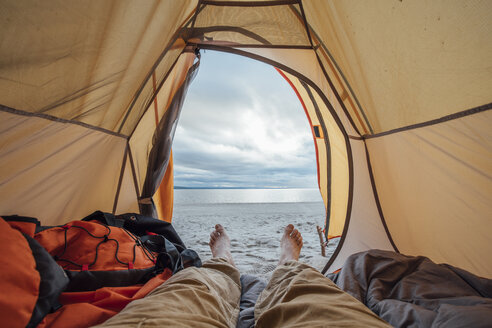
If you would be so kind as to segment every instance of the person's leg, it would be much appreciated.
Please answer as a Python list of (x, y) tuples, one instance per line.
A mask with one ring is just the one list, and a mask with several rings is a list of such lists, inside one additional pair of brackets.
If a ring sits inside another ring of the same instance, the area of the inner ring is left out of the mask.
[(239, 311), (240, 289), (240, 275), (234, 264), (230, 251), (230, 240), (222, 225), (216, 225), (216, 229), (212, 232), (210, 242), (213, 258), (203, 264), (202, 268), (189, 267), (177, 273), (142, 299), (130, 303), (119, 313), (102, 324), (101, 327), (230, 327), (236, 327), (237, 318)]
[(287, 225), (281, 241), (281, 253), (279, 265), (273, 274), (269, 283), (258, 299), (255, 310), (256, 328), (266, 327), (270, 328), (279, 327), (285, 328), (291, 327), (391, 327), (378, 317), (364, 305), (348, 294), (339, 289), (332, 281), (310, 266), (297, 262), (302, 246), (302, 238), (300, 234), (292, 225)]

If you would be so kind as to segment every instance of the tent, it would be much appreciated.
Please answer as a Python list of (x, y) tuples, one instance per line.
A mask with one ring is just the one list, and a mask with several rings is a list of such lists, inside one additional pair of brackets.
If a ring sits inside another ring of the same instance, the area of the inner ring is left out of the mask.
[(392, 250), (411, 255), (425, 255), (437, 262), (444, 262), (492, 279), (492, 176), (492, 1), (418, 0), (335, 1), (317, 0), (228, 1), (220, 0), (87, 1), (57, 0), (45, 1), (5, 0), (0, 3), (0, 187), (0, 213), (36, 216), (46, 225), (55, 225), (83, 217), (95, 209), (114, 213), (139, 212), (166, 220), (172, 219), (172, 140), (186, 91), (198, 69), (200, 49), (230, 52), (274, 65), (296, 91), (311, 124), (316, 153), (319, 186), (326, 208), (326, 234), (341, 237), (338, 247), (325, 268), (328, 272), (340, 268), (347, 257), (356, 252), (374, 248)]

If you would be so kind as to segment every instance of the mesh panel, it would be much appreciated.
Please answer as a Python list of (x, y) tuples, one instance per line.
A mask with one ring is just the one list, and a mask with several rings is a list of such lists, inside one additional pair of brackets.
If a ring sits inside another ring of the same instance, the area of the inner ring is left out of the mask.
[(310, 45), (304, 24), (296, 17), (292, 8), (288, 5), (249, 7), (223, 6), (215, 6), (207, 5), (200, 13), (197, 18), (195, 25), (194, 36), (202, 38), (207, 41), (226, 42), (235, 44), (254, 45), (268, 44), (275, 45)]

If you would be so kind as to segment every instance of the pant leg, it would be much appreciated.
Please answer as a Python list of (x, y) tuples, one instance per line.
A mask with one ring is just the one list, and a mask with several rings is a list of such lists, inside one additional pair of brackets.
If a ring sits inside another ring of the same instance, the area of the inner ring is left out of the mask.
[(257, 328), (265, 327), (269, 328), (280, 327), (284, 328), (291, 327), (392, 327), (377, 316), (363, 304), (348, 294), (339, 289), (332, 281), (310, 266), (294, 261), (289, 261), (275, 270), (269, 283), (258, 299), (255, 308), (255, 319)]
[(131, 302), (119, 313), (97, 327), (236, 327), (239, 310), (241, 288), (239, 271), (223, 259), (214, 259), (204, 262), (202, 268), (189, 267), (177, 273), (142, 299)]

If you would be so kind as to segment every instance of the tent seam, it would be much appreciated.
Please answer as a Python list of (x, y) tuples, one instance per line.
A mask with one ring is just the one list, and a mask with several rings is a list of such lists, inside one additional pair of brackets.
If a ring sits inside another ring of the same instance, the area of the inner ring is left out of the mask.
[(226, 1), (204, 0), (200, 1), (205, 5), (217, 6), (236, 7), (253, 7), (274, 6), (289, 5), (294, 4), (298, 4), (301, 0), (287, 0), (265, 1)]
[(386, 136), (392, 134), (398, 133), (429, 126), (444, 123), (453, 120), (465, 117), (471, 115), (479, 113), (492, 109), (492, 102), (484, 105), (476, 107), (444, 116), (440, 118), (424, 122), (406, 126), (375, 134), (371, 135), (364, 135), (363, 138), (366, 139), (376, 138)]
[(247, 29), (239, 27), (229, 26), (219, 26), (201, 27), (199, 28), (193, 27), (192, 32), (190, 38), (194, 37), (196, 30), (199, 35), (204, 35), (205, 33), (212, 32), (230, 31), (238, 33), (255, 40), (265, 45), (271, 45), (270, 42), (259, 35)]
[[(164, 58), (173, 44), (177, 41), (181, 34), (183, 28), (178, 28), (168, 44), (163, 50), (142, 82), (140, 86), (134, 96), (128, 108), (121, 124), (118, 130), (118, 134), (122, 130), (130, 114), (133, 109), (135, 104), (143, 90), (146, 84), (150, 79), (153, 73), (157, 68)], [(186, 24), (186, 20), (179, 26), (182, 27)], [(180, 54), (177, 58), (179, 58)], [(195, 15), (196, 18), (196, 12)]]
[[(328, 56), (334, 65), (336, 69), (346, 85), (350, 92), (364, 118), (365, 122), (372, 134), (373, 132), (372, 128), (364, 111), (360, 103), (347, 79), (340, 68), (338, 64), (331, 53), (323, 42), (319, 36), (308, 23), (309, 30), (314, 36), (319, 44), (312, 48), (316, 51), (321, 44), (321, 46)], [(291, 9), (295, 11), (299, 16), (300, 14), (294, 9), (291, 5)], [(307, 21), (307, 16), (306, 19)]]
[(127, 140), (127, 143), (125, 147), (125, 151), (123, 157), (122, 164), (120, 172), (120, 175), (114, 201), (112, 214), (115, 214), (119, 198), (120, 191), (125, 170), (128, 152), (129, 144)]
[(227, 46), (238, 48), (258, 48), (279, 49), (290, 49), (309, 50), (313, 50), (312, 46), (308, 45), (285, 45), (261, 44), (232, 44)]
[(0, 105), (0, 111), (6, 112), (17, 115), (24, 116), (35, 117), (44, 119), (60, 123), (71, 124), (77, 125), (82, 127), (100, 132), (114, 136), (120, 137), (128, 140), (129, 136), (93, 125), (78, 121), (66, 119), (61, 118), (47, 114), (41, 113), (29, 112), (22, 110), (12, 108), (4, 105)]
[(153, 95), (144, 107), (145, 109), (142, 114), (139, 118), (133, 129), (129, 135), (129, 139), (131, 139), (133, 135), (140, 123), (143, 118), (149, 109), (152, 103), (157, 96), (157, 95), (165, 82), (181, 57), (182, 54), (185, 53), (184, 48), (183, 51), (178, 55), (176, 59), (173, 63), (164, 77), (159, 84), (160, 85), (156, 88), (157, 92), (154, 91)]
[[(298, 13), (296, 9), (291, 5), (291, 9), (296, 13), (302, 17), (309, 40), (316, 56), (319, 64), (332, 91), (345, 114), (350, 123), (355, 131), (360, 135), (362, 135), (355, 124), (340, 96), (329, 76), (321, 60), (317, 51), (316, 51), (320, 46), (314, 46), (310, 32), (312, 29), (307, 22), (307, 18), (303, 9), (302, 2), (300, 2), (301, 13)], [(323, 45), (320, 39), (315, 35), (317, 38), (319, 43)]]
[[(141, 43), (143, 38), (139, 38), (139, 40), (133, 51), (130, 56), (127, 62), (128, 64), (127, 69), (123, 70), (123, 75), (121, 79), (119, 79), (113, 91), (109, 100), (108, 99), (109, 104), (111, 104), (124, 78), (125, 77), (131, 62), (134, 58)], [(146, 19), (146, 24), (143, 28), (144, 32), (141, 34), (146, 34), (144, 33), (148, 30), (150, 23), (150, 19)], [(159, 2), (154, 4), (154, 9), (151, 15), (149, 16), (153, 17), (157, 11), (155, 9), (159, 6)]]
[(306, 34), (307, 34), (310, 44), (314, 51), (314, 47), (311, 35), (309, 29), (306, 16), (303, 7), (302, 0), (299, 0), (299, 6), (303, 20), (304, 25)]
[(316, 51), (314, 51), (319, 64), (328, 83), (340, 106), (341, 106), (342, 110), (349, 121), (352, 127), (357, 133), (357, 134), (361, 135), (360, 131), (359, 130), (355, 124), (340, 96), (329, 76), (321, 60), (321, 59)]
[[(195, 24), (199, 14), (205, 7), (207, 5), (203, 5), (203, 1), (201, 0), (199, 0), (196, 7), (195, 12), (191, 21), (191, 28), (192, 32), (193, 32), (195, 28)], [(186, 27), (189, 23), (189, 22), (184, 26)]]

